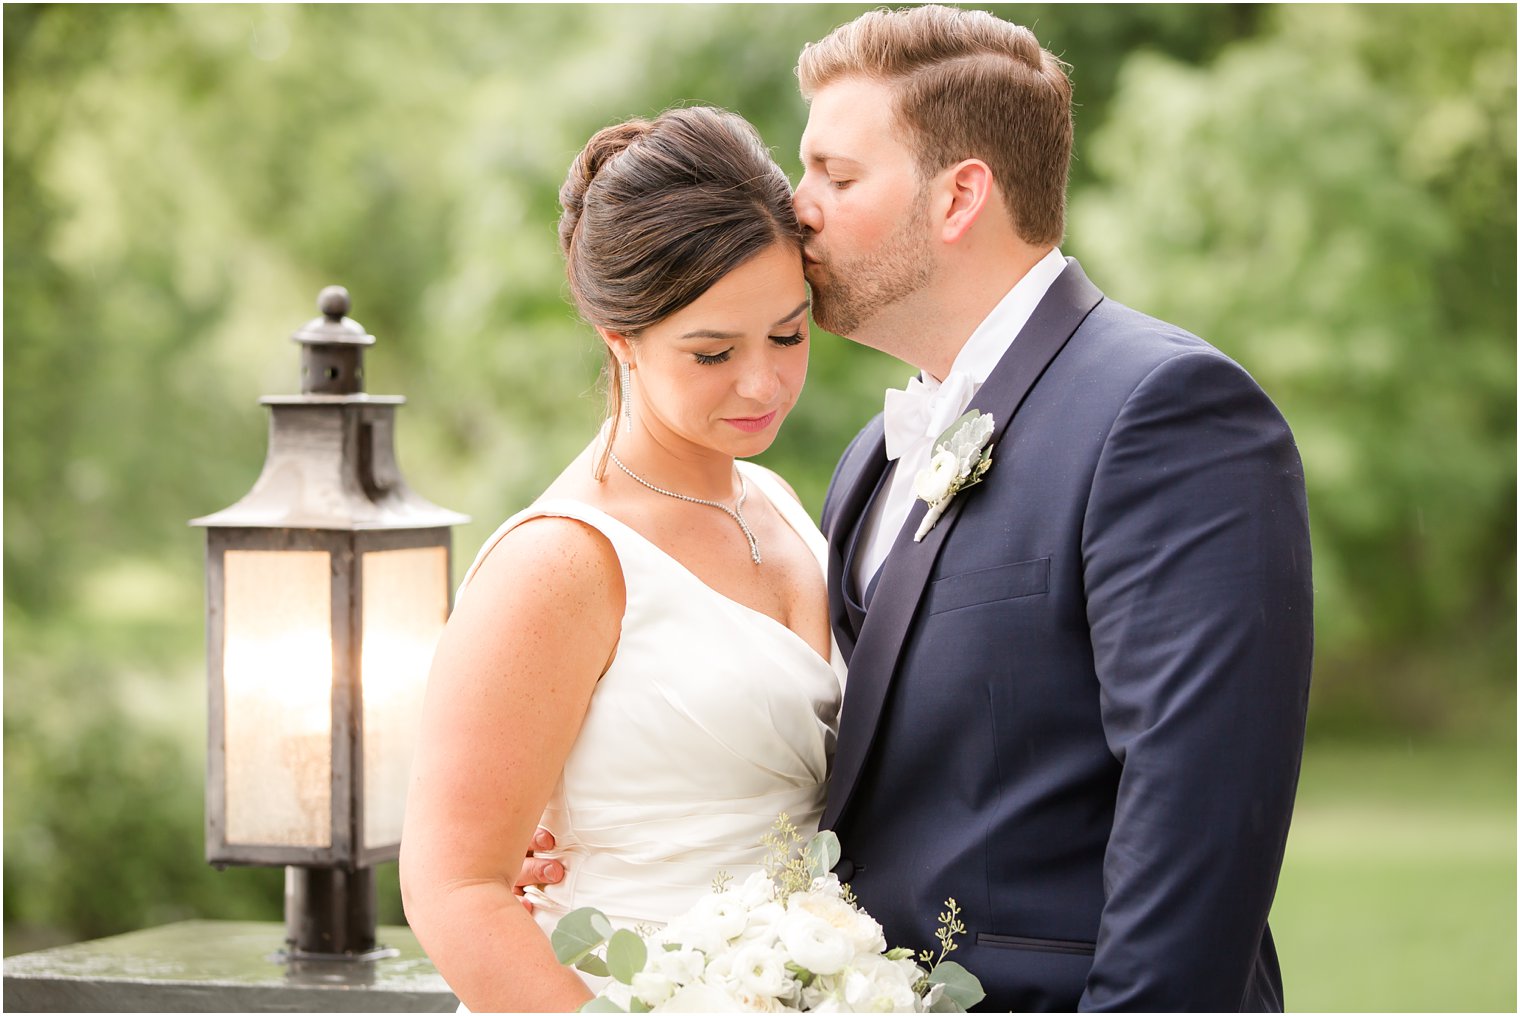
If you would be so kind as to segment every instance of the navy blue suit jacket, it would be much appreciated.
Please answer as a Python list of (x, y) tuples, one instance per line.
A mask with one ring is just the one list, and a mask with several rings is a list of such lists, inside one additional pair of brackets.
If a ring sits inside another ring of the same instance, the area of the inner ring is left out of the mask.
[(1192, 334), (1107, 300), (1071, 260), (971, 404), (996, 419), (991, 467), (982, 483), (961, 493), (922, 543), (911, 540), (926, 506), (917, 501), (884, 564), (867, 611), (849, 573), (862, 519), (887, 470), (880, 417), (862, 429), (838, 465), (824, 508), (832, 622), (851, 667), (824, 825), (839, 833), (844, 855), (838, 870), (896, 945), (929, 948), (946, 897), (955, 897), (968, 931), (954, 957), (982, 978), (988, 1010), (1280, 1010), (1281, 978), (1266, 921), (1279, 873), (1300, 764), (1312, 652), (1310, 549), (1302, 467), (1288, 425), (1243, 368)]

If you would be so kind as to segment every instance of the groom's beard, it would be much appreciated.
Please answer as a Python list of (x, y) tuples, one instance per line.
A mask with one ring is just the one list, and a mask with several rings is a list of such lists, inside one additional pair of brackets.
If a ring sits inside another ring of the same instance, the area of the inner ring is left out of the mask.
[(848, 260), (825, 256), (810, 268), (807, 277), (812, 289), (812, 310), (815, 321), (823, 328), (838, 335), (860, 340), (859, 328), (874, 315), (923, 289), (932, 279), (932, 255), (925, 225), (929, 202), (928, 188), (921, 187), (906, 218), (883, 245), (874, 250)]

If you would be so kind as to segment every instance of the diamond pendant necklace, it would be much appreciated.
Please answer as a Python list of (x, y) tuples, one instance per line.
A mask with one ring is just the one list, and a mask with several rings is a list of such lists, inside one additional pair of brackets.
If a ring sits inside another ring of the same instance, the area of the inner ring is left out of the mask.
[(610, 453), (611, 460), (628, 476), (645, 487), (657, 493), (687, 502), (716, 508), (728, 515), (737, 523), (748, 542), (753, 562), (758, 565), (762, 562), (756, 539), (743, 517), (742, 508), (747, 498), (747, 482), (740, 474), (741, 493), (733, 509), (719, 502), (694, 497), (667, 490), (654, 485), (635, 473), (619, 460), (615, 453)]

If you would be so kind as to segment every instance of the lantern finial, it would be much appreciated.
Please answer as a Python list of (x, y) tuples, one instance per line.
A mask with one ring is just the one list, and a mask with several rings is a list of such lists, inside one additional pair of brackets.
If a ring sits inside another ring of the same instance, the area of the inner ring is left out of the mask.
[(293, 335), (292, 340), (302, 344), (302, 394), (352, 395), (363, 391), (363, 349), (376, 341), (358, 322), (346, 316), (351, 306), (349, 295), (344, 286), (330, 285), (319, 293), (317, 304), (322, 316), (311, 320)]
[(348, 292), (343, 286), (331, 285), (324, 288), (318, 296), (317, 304), (319, 311), (333, 323), (339, 323), (348, 313), (351, 307), (350, 298)]

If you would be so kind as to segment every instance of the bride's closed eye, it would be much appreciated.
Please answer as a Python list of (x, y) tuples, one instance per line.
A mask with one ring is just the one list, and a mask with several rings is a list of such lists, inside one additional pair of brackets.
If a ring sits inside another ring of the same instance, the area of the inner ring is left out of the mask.
[[(784, 335), (772, 335), (767, 337), (778, 346), (787, 347), (794, 346), (802, 342), (807, 336), (805, 329), (799, 329), (796, 333)], [(697, 353), (693, 354), (697, 362), (702, 365), (717, 365), (730, 360), (732, 348), (720, 352), (712, 354)]]

